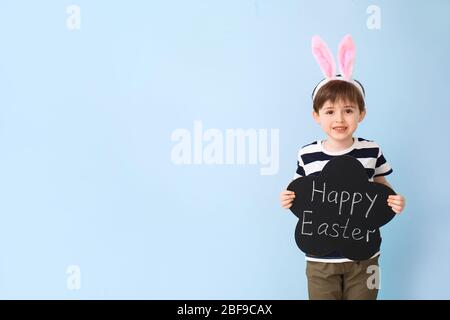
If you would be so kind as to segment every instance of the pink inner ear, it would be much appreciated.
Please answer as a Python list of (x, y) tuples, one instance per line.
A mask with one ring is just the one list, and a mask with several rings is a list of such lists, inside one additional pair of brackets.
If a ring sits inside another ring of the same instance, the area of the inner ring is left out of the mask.
[(354, 60), (356, 51), (353, 41), (350, 35), (346, 35), (342, 40), (339, 46), (338, 52), (338, 56), (339, 64), (340, 71), (345, 80), (349, 80), (352, 76)]
[(330, 50), (326, 44), (321, 38), (317, 36), (313, 36), (312, 41), (312, 53), (326, 78), (331, 78), (335, 76), (336, 66), (332, 55)]

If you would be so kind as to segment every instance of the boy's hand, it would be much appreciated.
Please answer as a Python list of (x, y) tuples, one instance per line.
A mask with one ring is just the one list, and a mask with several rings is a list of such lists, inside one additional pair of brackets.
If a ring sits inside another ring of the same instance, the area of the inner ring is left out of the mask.
[(280, 195), (280, 199), (281, 205), (282, 208), (289, 209), (292, 205), (292, 203), (295, 197), (295, 193), (292, 191), (287, 190), (283, 190)]
[(405, 199), (402, 195), (398, 194), (396, 195), (390, 195), (387, 200), (388, 204), (396, 214), (400, 214), (405, 207), (406, 203), (405, 204)]

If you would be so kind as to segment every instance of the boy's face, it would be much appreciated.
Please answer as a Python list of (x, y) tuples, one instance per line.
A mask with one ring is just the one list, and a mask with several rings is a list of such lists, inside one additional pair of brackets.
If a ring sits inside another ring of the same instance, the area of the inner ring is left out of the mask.
[(357, 128), (359, 122), (363, 121), (366, 111), (360, 112), (358, 107), (355, 103), (351, 103), (341, 100), (337, 100), (334, 104), (328, 99), (317, 114), (314, 110), (313, 113), (314, 120), (319, 124), (330, 139), (337, 141), (345, 141), (350, 139)]

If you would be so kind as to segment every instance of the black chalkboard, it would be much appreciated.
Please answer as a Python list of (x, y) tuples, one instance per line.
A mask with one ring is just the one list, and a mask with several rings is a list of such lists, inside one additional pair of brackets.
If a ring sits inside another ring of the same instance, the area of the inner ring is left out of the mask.
[(368, 177), (364, 167), (356, 158), (349, 156), (338, 156), (329, 161), (325, 166), (319, 176), (308, 176), (299, 178), (291, 182), (287, 189), (295, 192), (296, 196), (290, 209), (299, 219), (295, 232), (296, 243), (300, 249), (308, 255), (317, 256), (323, 256), (338, 251), (346, 258), (357, 261), (369, 259), (379, 250), (381, 243), (379, 228), (389, 222), (395, 216), (395, 212), (387, 204), (387, 197), (396, 193), (391, 189), (383, 184), (368, 181)]

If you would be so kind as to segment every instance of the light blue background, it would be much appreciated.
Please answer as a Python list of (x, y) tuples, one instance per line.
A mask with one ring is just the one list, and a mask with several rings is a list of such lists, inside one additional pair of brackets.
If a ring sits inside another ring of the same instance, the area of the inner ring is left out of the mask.
[[(394, 170), (388, 181), (407, 198), (406, 212), (383, 229), (381, 299), (449, 299), (450, 241), (449, 190), (449, 145), (450, 1), (406, 1), (182, 0), (160, 1), (0, 1), (0, 298), (55, 299), (307, 299), (304, 256), (294, 243), (295, 215), (279, 207), (279, 192), (289, 183), (296, 169), (297, 148), (324, 136), (312, 119), (310, 93), (322, 75), (310, 52), (311, 35), (321, 35), (335, 53), (341, 37), (350, 32), (358, 48), (354, 76), (366, 86), (368, 114), (356, 135), (377, 141)], [(261, 176), (258, 165), (176, 165), (171, 162), (172, 132), (180, 127), (192, 131), (196, 119), (206, 128), (280, 129), (280, 169), (277, 175)], [(81, 6), (81, 30), (71, 32), (66, 26), (66, 7), (72, 3)], [(68, 290), (66, 269), (70, 264), (81, 267), (81, 290)], [(378, 5), (381, 10), (381, 30), (371, 30), (366, 27), (368, 5)]]

